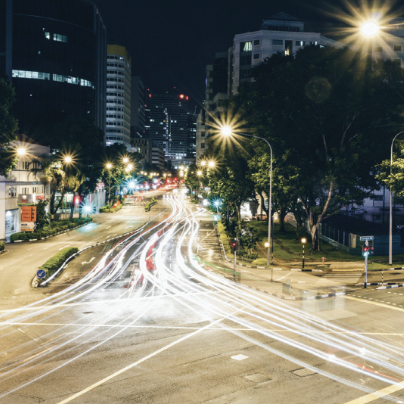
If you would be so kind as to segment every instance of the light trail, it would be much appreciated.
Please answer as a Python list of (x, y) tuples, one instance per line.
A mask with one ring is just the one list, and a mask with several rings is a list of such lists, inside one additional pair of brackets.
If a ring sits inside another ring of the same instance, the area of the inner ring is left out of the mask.
[[(225, 319), (221, 329), (260, 347), (265, 350), (336, 381), (371, 394), (375, 390), (359, 382), (361, 375), (389, 384), (397, 380), (404, 380), (404, 349), (379, 338), (386, 336), (403, 336), (398, 333), (374, 333), (363, 331), (357, 332), (323, 320), (279, 299), (260, 293), (205, 269), (195, 258), (194, 249), (199, 228), (196, 217), (205, 210), (191, 211), (181, 198), (167, 197), (164, 201), (171, 206), (172, 212), (168, 217), (146, 230), (144, 226), (127, 239), (115, 245), (89, 273), (61, 292), (28, 306), (10, 311), (0, 311), (0, 339), (19, 331), (13, 328), (20, 325), (25, 328), (41, 326), (55, 328), (43, 335), (44, 344), (29, 349), (34, 343), (30, 341), (10, 347), (11, 357), (0, 365), (0, 384), (7, 382), (6, 388), (0, 397), (4, 397), (42, 379), (79, 359), (130, 329), (153, 328), (201, 330), (205, 327), (151, 326), (139, 324), (140, 320), (166, 299), (170, 299), (191, 313), (212, 323), (216, 318)], [(85, 324), (80, 324), (81, 318), (67, 324), (54, 320), (78, 306), (97, 304), (97, 298), (105, 311)], [(50, 368), (22, 383), (18, 381), (23, 373), (36, 364), (49, 364)], [(125, 283), (129, 287), (117, 289), (132, 262), (139, 260), (139, 270), (131, 272)], [(72, 357), (55, 366), (50, 362), (67, 352), (71, 352)], [(104, 290), (118, 294), (114, 299), (98, 299)], [(269, 343), (275, 340), (280, 343), (276, 349)], [(385, 396), (387, 400), (399, 402), (396, 397)], [(117, 314), (128, 312), (117, 321)], [(94, 343), (90, 348), (85, 347), (86, 343)]]

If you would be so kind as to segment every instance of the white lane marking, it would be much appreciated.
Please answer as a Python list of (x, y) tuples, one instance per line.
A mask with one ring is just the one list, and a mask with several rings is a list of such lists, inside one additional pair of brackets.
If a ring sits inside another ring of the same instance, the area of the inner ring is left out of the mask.
[(404, 382), (399, 382), (401, 383), (394, 384), (382, 389), (361, 397), (345, 403), (346, 404), (365, 404), (378, 399), (387, 395), (389, 395), (400, 390), (404, 388)]
[(203, 327), (198, 330), (187, 335), (165, 346), (154, 352), (131, 364), (107, 377), (79, 392), (56, 404), (65, 404), (83, 395), (88, 392), (112, 379), (144, 362), (149, 359), (184, 341), (194, 336), (216, 324), (224, 320), (226, 318), (221, 318)]
[(249, 357), (241, 354), (233, 356), (232, 355), (231, 359), (237, 360), (239, 361), (244, 360), (248, 358)]
[(95, 258), (96, 257), (92, 257), (89, 262), (82, 262), (82, 265), (91, 263)]
[(71, 245), (67, 245), (65, 246), (58, 249), (59, 250), (61, 250), (70, 246)]
[(111, 224), (110, 226), (106, 227), (106, 229), (110, 229), (108, 228), (112, 227)]

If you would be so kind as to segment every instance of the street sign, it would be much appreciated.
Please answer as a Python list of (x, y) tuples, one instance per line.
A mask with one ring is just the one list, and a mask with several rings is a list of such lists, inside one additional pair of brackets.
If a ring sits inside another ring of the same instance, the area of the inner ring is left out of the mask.
[(28, 231), (33, 232), (35, 229), (35, 223), (33, 222), (21, 222), (20, 225), (20, 230), (23, 231)]
[(44, 270), (38, 270), (37, 273), (37, 277), (41, 279), (44, 278), (45, 278), (46, 274), (46, 271)]
[(36, 206), (23, 206), (21, 210), (21, 221), (24, 222), (36, 222), (37, 209)]
[(360, 241), (369, 241), (374, 240), (374, 236), (361, 236), (360, 239)]

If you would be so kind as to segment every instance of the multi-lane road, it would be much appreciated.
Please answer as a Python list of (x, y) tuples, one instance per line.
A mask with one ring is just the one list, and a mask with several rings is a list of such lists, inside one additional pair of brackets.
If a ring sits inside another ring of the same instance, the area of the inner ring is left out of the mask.
[(74, 281), (47, 288), (49, 293), (27, 305), (3, 309), (0, 314), (0, 403), (229, 403), (363, 403), (404, 402), (404, 385), (403, 308), (399, 290), (393, 300), (391, 291), (370, 290), (323, 300), (286, 301), (255, 290), (212, 271), (196, 259), (204, 210), (185, 202), (180, 194), (166, 196), (160, 203), (162, 209), (159, 217), (150, 222), (146, 221), (130, 234), (114, 243), (108, 250), (96, 250), (97, 259), (89, 269), (76, 274)]

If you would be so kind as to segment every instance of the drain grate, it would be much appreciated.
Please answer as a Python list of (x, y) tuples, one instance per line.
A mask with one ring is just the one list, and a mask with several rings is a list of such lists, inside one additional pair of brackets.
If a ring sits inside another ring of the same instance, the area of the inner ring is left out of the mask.
[(318, 373), (316, 372), (306, 368), (302, 368), (292, 371), (291, 373), (295, 374), (295, 375), (300, 377), (304, 377), (316, 374)]
[(257, 373), (255, 374), (250, 375), (243, 377), (246, 379), (255, 383), (262, 383), (267, 382), (271, 380), (270, 378), (262, 374)]

